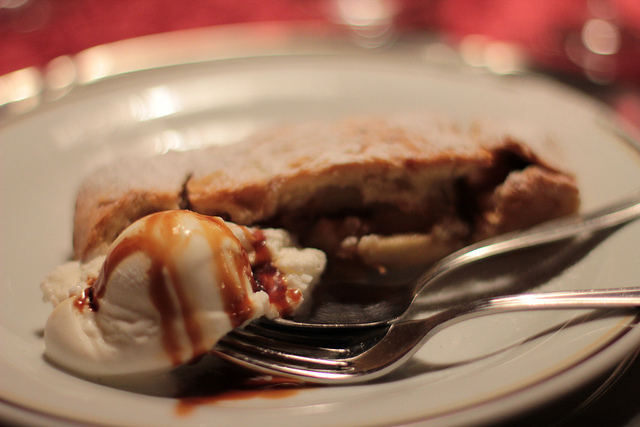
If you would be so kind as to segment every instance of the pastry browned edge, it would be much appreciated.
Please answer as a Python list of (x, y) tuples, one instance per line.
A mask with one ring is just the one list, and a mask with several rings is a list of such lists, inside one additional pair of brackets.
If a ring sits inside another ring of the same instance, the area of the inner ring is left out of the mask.
[(389, 117), (356, 117), (329, 123), (317, 122), (279, 126), (257, 133), (241, 143), (162, 155), (146, 159), (123, 160), (95, 172), (83, 182), (77, 198), (74, 228), (74, 254), (77, 259), (87, 260), (106, 251), (109, 244), (133, 221), (153, 212), (174, 209), (188, 209), (208, 215), (217, 215), (239, 224), (284, 227), (296, 234), (304, 245), (320, 247), (331, 257), (359, 258), (372, 265), (401, 265), (431, 262), (464, 245), (495, 235), (575, 212), (580, 204), (575, 178), (537, 155), (525, 144), (512, 137), (484, 129), (478, 125), (462, 126), (441, 117), (423, 113)]

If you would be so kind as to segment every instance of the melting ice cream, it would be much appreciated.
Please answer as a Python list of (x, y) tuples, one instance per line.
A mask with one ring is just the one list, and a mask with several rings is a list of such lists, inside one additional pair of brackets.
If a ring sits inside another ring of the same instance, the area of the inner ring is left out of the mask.
[(276, 317), (291, 314), (301, 303), (304, 295), (318, 280), (326, 264), (324, 252), (313, 249), (296, 247), (289, 234), (284, 230), (248, 228), (224, 221), (217, 217), (209, 217), (186, 211), (168, 211), (149, 215), (134, 223), (117, 238), (106, 255), (86, 263), (72, 262), (60, 266), (46, 278), (42, 285), (45, 300), (51, 301), (55, 307), (48, 320), (45, 329), (46, 356), (55, 363), (77, 373), (90, 376), (140, 373), (171, 368), (201, 357), (227, 332), (261, 316)]

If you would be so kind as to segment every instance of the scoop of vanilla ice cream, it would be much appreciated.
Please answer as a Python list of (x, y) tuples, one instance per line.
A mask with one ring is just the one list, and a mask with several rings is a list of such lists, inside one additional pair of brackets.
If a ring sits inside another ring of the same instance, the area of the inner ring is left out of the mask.
[[(286, 231), (272, 229), (256, 230), (186, 211), (169, 211), (150, 215), (134, 223), (119, 236), (105, 257), (83, 264), (76, 262), (64, 264), (51, 273), (41, 285), (45, 300), (51, 301), (55, 307), (45, 326), (45, 354), (53, 362), (67, 369), (86, 376), (122, 375), (169, 369), (202, 356), (227, 332), (263, 315), (275, 317), (283, 313), (283, 308), (293, 311), (323, 272), (326, 262), (324, 253), (315, 249), (295, 247), (293, 240)], [(285, 287), (287, 298), (275, 300), (273, 287), (262, 286), (254, 272), (268, 264), (276, 268), (262, 269), (270, 273), (269, 281)]]

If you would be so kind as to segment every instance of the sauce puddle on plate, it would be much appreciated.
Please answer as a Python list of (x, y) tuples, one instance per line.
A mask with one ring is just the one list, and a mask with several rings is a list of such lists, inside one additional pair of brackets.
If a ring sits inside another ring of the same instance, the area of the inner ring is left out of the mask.
[[(178, 369), (174, 378), (177, 382), (178, 388), (173, 396), (176, 400), (175, 413), (179, 416), (188, 416), (198, 407), (206, 405), (215, 405), (221, 402), (247, 400), (256, 398), (267, 399), (284, 399), (294, 396), (302, 390), (317, 386), (291, 379), (271, 376), (257, 373), (212, 357), (204, 361), (204, 369), (193, 370), (189, 367)], [(202, 361), (196, 365), (203, 365)]]
[(205, 405), (214, 405), (221, 402), (253, 399), (257, 398), (266, 399), (284, 399), (295, 395), (302, 389), (310, 387), (310, 385), (286, 378), (280, 378), (267, 375), (258, 375), (252, 372), (242, 372), (232, 368), (231, 372), (227, 372), (221, 377), (217, 378), (215, 384), (210, 383), (198, 386), (198, 390), (191, 390), (188, 396), (178, 398), (175, 409), (176, 414), (180, 416), (189, 416), (197, 407)]
[(246, 400), (255, 398), (270, 399), (282, 399), (294, 396), (303, 388), (308, 388), (308, 385), (293, 380), (268, 376), (252, 376), (246, 375), (244, 379), (239, 378), (221, 387), (219, 392), (208, 395), (203, 395), (179, 398), (175, 408), (175, 413), (179, 416), (189, 416), (197, 407), (205, 405), (214, 405), (224, 401), (231, 401)]

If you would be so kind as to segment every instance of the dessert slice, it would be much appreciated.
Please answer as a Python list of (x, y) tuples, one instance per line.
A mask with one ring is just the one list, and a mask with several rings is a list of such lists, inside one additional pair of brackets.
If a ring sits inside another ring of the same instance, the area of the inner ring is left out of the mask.
[(283, 228), (296, 235), (302, 245), (320, 248), (331, 258), (349, 259), (382, 268), (402, 267), (429, 263), (463, 246), (481, 239), (575, 212), (579, 204), (579, 195), (574, 178), (534, 153), (526, 144), (511, 137), (475, 125), (464, 127), (442, 117), (426, 114), (408, 114), (386, 117), (356, 117), (330, 123), (316, 122), (277, 127), (261, 132), (238, 144), (170, 154), (149, 159), (124, 161), (96, 172), (83, 183), (77, 201), (74, 232), (75, 258), (86, 260), (103, 253), (124, 228), (137, 219), (155, 211), (184, 208), (205, 214), (219, 216), (239, 224)]

